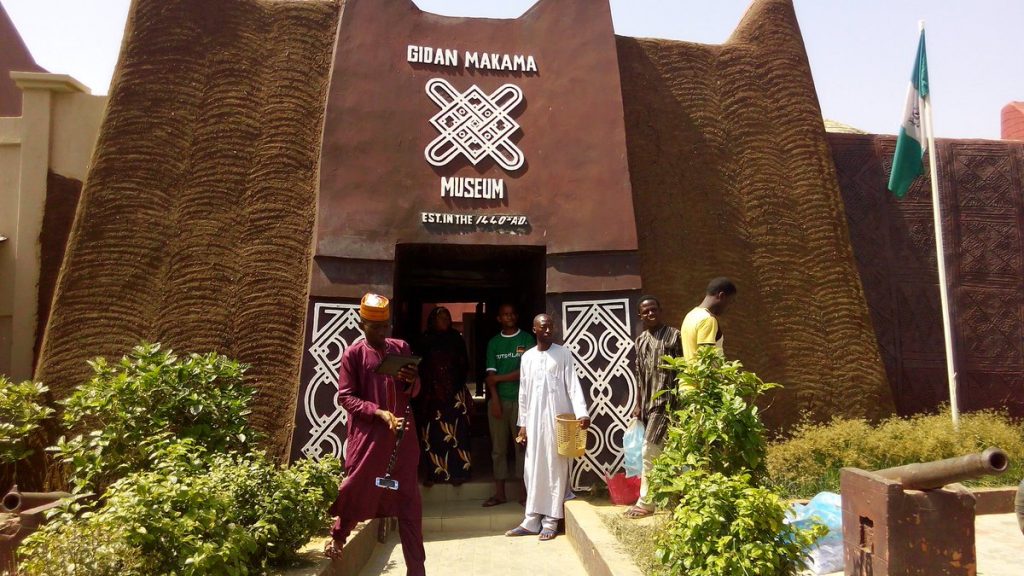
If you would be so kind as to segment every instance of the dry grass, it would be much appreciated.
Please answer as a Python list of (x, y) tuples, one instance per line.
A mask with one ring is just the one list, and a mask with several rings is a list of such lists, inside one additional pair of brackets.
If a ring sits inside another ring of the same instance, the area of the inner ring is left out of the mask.
[(602, 520), (619, 541), (624, 551), (629, 555), (644, 574), (650, 576), (658, 576), (664, 573), (655, 555), (657, 547), (658, 534), (668, 517), (662, 513), (648, 519), (632, 520), (626, 518), (618, 511), (622, 509), (615, 509), (614, 513), (599, 513)]

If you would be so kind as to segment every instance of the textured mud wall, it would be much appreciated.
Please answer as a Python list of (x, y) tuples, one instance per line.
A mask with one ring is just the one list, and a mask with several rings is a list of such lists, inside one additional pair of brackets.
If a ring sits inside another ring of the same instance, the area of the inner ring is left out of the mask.
[(119, 356), (141, 341), (160, 341), (180, 351), (219, 351), (253, 365), (249, 374), (258, 391), (253, 423), (269, 434), (272, 449), (284, 451), (294, 409), (307, 296), (316, 200), (318, 161), (328, 75), (340, 6), (333, 0), (283, 1), (233, 0), (138, 0), (133, 4), (105, 118), (58, 284), (37, 375), (61, 397), (90, 374), (85, 360), (98, 355)]
[(877, 417), (892, 412), (893, 405), (850, 245), (842, 201), (799, 28), (790, 0), (761, 0), (754, 3), (731, 38), (722, 46), (628, 38), (618, 38), (629, 159), (645, 290), (661, 297), (673, 324), (700, 301), (709, 278), (725, 274), (735, 279), (740, 290), (737, 302), (723, 319), (727, 356), (741, 360), (764, 379), (785, 384), (764, 417), (775, 426), (790, 424), (806, 414), (819, 419), (835, 414)]
[[(1024, 142), (940, 140), (937, 145), (940, 187), (943, 200), (944, 239), (947, 273), (954, 312), (954, 344), (960, 378), (959, 395), (961, 410), (994, 408), (1024, 417), (1024, 198)], [(851, 238), (877, 334), (878, 343), (900, 413), (933, 410), (948, 399), (930, 184), (927, 174), (917, 180), (903, 200), (897, 201), (886, 189), (896, 138), (889, 136), (829, 135), (845, 203)]]
[(72, 178), (67, 178), (49, 170), (47, 177), (47, 186), (43, 220), (39, 238), (40, 250), (40, 268), (38, 284), (37, 321), (36, 339), (33, 356), (34, 363), (38, 363), (39, 354), (46, 325), (48, 320), (56, 283), (63, 260), (82, 189), (82, 182)]

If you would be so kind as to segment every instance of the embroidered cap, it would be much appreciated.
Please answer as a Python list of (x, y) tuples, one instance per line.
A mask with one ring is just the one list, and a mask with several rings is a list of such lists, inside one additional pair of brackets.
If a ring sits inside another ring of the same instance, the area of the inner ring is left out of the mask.
[(363, 296), (360, 305), (359, 314), (362, 319), (373, 322), (384, 322), (390, 320), (390, 302), (388, 298), (376, 294), (368, 293)]

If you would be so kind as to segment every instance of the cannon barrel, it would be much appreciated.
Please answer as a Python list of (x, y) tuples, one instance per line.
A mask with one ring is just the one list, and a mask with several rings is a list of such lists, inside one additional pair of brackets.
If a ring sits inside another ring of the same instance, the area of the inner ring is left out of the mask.
[(0, 511), (11, 513), (18, 513), (23, 510), (27, 510), (59, 500), (71, 495), (65, 492), (47, 492), (43, 493), (35, 492), (20, 492), (16, 485), (0, 500)]
[(898, 481), (907, 489), (925, 490), (939, 488), (948, 484), (988, 475), (997, 475), (1006, 471), (1009, 463), (1007, 454), (999, 448), (991, 447), (980, 453), (925, 463), (917, 463), (875, 471), (873, 474), (889, 479)]

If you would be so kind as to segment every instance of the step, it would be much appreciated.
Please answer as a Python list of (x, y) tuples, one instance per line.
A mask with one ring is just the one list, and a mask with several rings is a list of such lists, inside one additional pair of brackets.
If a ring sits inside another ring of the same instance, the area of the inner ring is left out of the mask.
[[(425, 503), (430, 502), (475, 501), (479, 504), (494, 494), (495, 486), (493, 480), (477, 480), (464, 483), (458, 487), (447, 484), (436, 484), (430, 487), (420, 486), (421, 500)], [(524, 492), (521, 481), (506, 481), (506, 494), (509, 501), (517, 501)]]
[(524, 509), (516, 500), (492, 507), (482, 507), (483, 498), (471, 500), (456, 500), (423, 502), (423, 529), (425, 533), (444, 532), (481, 532), (501, 534), (519, 524), (524, 518)]

